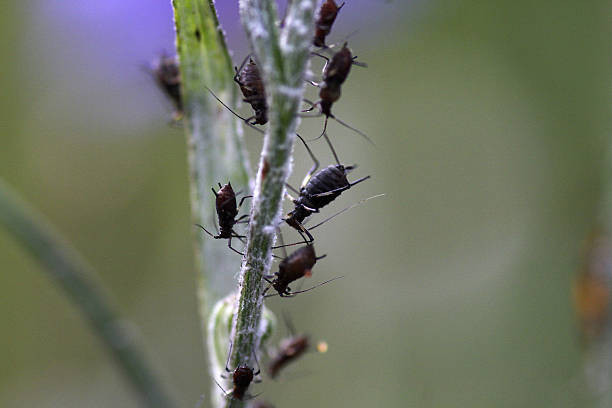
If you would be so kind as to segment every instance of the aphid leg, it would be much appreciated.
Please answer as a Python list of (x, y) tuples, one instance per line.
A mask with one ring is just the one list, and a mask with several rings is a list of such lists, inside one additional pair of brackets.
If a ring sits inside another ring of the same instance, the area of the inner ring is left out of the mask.
[(240, 201), (238, 206), (238, 210), (240, 209), (245, 199), (246, 200), (247, 198), (251, 198), (254, 196), (250, 195), (246, 195), (248, 196), (244, 196)]
[(340, 162), (336, 152), (333, 146), (332, 145), (330, 140), (326, 133), (323, 134), (323, 135), (335, 159), (337, 164), (340, 165)]
[(324, 73), (326, 69), (328, 64), (329, 64), (330, 60), (329, 58), (323, 55), (316, 52), (311, 52), (311, 55), (317, 56), (322, 58), (326, 61), (322, 70)]
[[(305, 98), (301, 100), (311, 106), (310, 107), (310, 108), (301, 111), (301, 113), (305, 113), (313, 111), (319, 103), (320, 102), (313, 102)], [(299, 115), (302, 117), (317, 117), (321, 116), (321, 113), (320, 113), (316, 115)]]
[(226, 361), (225, 370), (227, 373), (231, 373), (232, 372), (229, 368), (229, 363), (233, 346), (233, 342), (230, 341), (229, 347), (228, 356)]
[[(252, 374), (255, 376), (256, 376), (260, 374), (261, 372), (260, 365), (257, 358), (255, 350), (253, 350), (253, 355), (255, 362), (257, 366), (257, 371)], [(260, 380), (256, 382), (261, 382), (261, 379), (258, 379)]]
[[(266, 133), (264, 131), (256, 127), (251, 121), (257, 117), (253, 116), (246, 118), (243, 117), (236, 112), (220, 99), (210, 88), (206, 87), (206, 88), (219, 103), (220, 103), (234, 115), (240, 119), (248, 126), (260, 133), (262, 134)], [(244, 101), (248, 102), (247, 100)]]
[[(231, 243), (232, 239), (232, 237), (231, 236), (228, 240), (228, 247), (233, 251), (242, 256), (245, 254), (232, 247)], [(244, 236), (234, 236), (233, 237), (241, 238)]]
[[(216, 379), (213, 378), (213, 380), (221, 390), (226, 398), (231, 396), (230, 395), (225, 389), (216, 381)], [(227, 378), (225, 377), (221, 376), (225, 379)]]
[(215, 235), (214, 235), (206, 229), (206, 228), (199, 224), (194, 224), (199, 227), (203, 230), (209, 235), (214, 238), (215, 238)]
[[(313, 161), (313, 165), (308, 172), (302, 184), (303, 187), (308, 181), (313, 173), (318, 169), (320, 164), (316, 157), (315, 156), (306, 142), (300, 135), (296, 134), (297, 137), (301, 140), (305, 147), (308, 153)], [(296, 193), (298, 193), (299, 194), (300, 193), (296, 191)]]
[[(296, 194), (300, 195), (299, 191), (288, 183), (285, 183), (286, 187)], [(289, 197), (291, 201), (295, 201), (295, 199), (287, 193), (286, 193)]]

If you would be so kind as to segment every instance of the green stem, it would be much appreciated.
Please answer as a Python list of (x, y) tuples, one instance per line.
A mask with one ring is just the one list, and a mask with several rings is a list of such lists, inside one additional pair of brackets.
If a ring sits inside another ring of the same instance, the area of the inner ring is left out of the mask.
[[(284, 187), (289, 175), (294, 138), (298, 120), (297, 114), (304, 88), (304, 79), (313, 34), (315, 0), (295, 0), (290, 3), (284, 28), (278, 30), (276, 9), (274, 0), (240, 0), (241, 19), (246, 30), (262, 74), (268, 100), (270, 125), (264, 141), (255, 188), (249, 226), (246, 252), (242, 265), (239, 283), (239, 297), (231, 337), (233, 348), (231, 359), (232, 367), (247, 364), (253, 368), (254, 356), (259, 347), (262, 334), (261, 316), (263, 307), (262, 276), (270, 273), (272, 256), (271, 248), (275, 239), (276, 228), (280, 223)], [(244, 407), (242, 401), (227, 399), (225, 407)]]
[(28, 206), (0, 179), (0, 222), (43, 266), (49, 277), (63, 289), (64, 293), (71, 299), (105, 345), (128, 380), (142, 399), (144, 407), (169, 408), (173, 405), (146, 360), (134, 338), (126, 329), (125, 319), (121, 319), (110, 304), (99, 282), (94, 281), (92, 269), (77, 253), (71, 246), (67, 244), (42, 216)]
[[(218, 20), (213, 0), (173, 0), (177, 48), (180, 64), (185, 126), (188, 150), (192, 216), (194, 222), (212, 228), (216, 215), (214, 209), (214, 197), (210, 189), (220, 182), (224, 184), (230, 181), (236, 191), (249, 192), (249, 170), (248, 159), (242, 137), (240, 122), (214, 99), (206, 88), (212, 89), (218, 97), (230, 106), (235, 106), (237, 99), (237, 88), (233, 82), (233, 67)], [(199, 308), (203, 333), (205, 338), (210, 376), (215, 379), (225, 362), (220, 362), (212, 351), (215, 345), (212, 329), (208, 325), (214, 305), (235, 287), (233, 277), (241, 258), (228, 249), (225, 241), (216, 241), (196, 228), (195, 253), (197, 267)], [(218, 405), (220, 391), (215, 383), (211, 381), (213, 404)]]

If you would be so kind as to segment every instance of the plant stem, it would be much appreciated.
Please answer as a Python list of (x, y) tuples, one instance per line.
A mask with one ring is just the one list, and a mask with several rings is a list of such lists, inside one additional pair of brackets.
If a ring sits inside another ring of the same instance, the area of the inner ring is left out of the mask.
[(51, 278), (73, 302), (94, 330), (96, 334), (106, 346), (120, 368), (142, 400), (145, 407), (168, 408), (173, 406), (134, 338), (128, 331), (125, 319), (120, 318), (105, 295), (100, 283), (95, 280), (93, 270), (77, 253), (72, 247), (67, 244), (42, 216), (28, 206), (0, 179), (0, 222), (42, 265)]
[[(281, 220), (282, 199), (286, 182), (290, 172), (294, 136), (298, 121), (297, 114), (304, 88), (304, 77), (313, 33), (315, 0), (295, 0), (290, 3), (284, 28), (279, 30), (276, 24), (277, 14), (274, 0), (239, 0), (241, 17), (263, 77), (268, 100), (270, 125), (264, 141), (255, 188), (249, 226), (246, 252), (242, 265), (239, 283), (239, 297), (231, 337), (233, 351), (231, 358), (232, 367), (251, 363), (259, 345), (261, 334), (260, 321), (263, 303), (262, 288), (262, 276), (269, 274), (271, 267), (272, 251), (276, 230)], [(244, 405), (242, 401), (228, 399), (225, 406), (240, 407)]]
[[(212, 97), (206, 87), (212, 89), (218, 97), (230, 106), (234, 106), (237, 99), (237, 89), (232, 80), (233, 68), (212, 0), (173, 0), (177, 49), (180, 64), (185, 127), (188, 151), (192, 217), (194, 222), (211, 228), (215, 220), (214, 201), (210, 188), (220, 182), (224, 183), (231, 182), (236, 191), (249, 192), (249, 166), (241, 131), (240, 121), (235, 118)], [(228, 249), (224, 241), (215, 241), (196, 228), (195, 251), (197, 271), (199, 309), (210, 376), (215, 379), (226, 362), (216, 358), (213, 328), (208, 325), (214, 305), (235, 288), (233, 278), (241, 259)], [(213, 401), (218, 397), (220, 391), (215, 383), (211, 381)]]

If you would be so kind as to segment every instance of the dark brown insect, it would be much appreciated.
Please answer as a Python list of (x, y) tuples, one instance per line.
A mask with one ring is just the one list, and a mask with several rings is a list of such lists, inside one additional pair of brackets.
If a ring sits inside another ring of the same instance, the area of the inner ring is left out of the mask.
[(338, 7), (334, 0), (327, 0), (321, 5), (315, 25), (316, 29), (313, 44), (317, 47), (326, 47), (325, 39), (329, 33), (340, 9), (344, 6), (344, 2)]
[(173, 103), (175, 111), (174, 112), (174, 120), (177, 121), (181, 119), (183, 114), (183, 106), (181, 94), (181, 80), (177, 56), (170, 56), (162, 55), (154, 66), (150, 71), (159, 87)]
[[(261, 382), (260, 379), (255, 378), (261, 373), (259, 367), (257, 371), (245, 364), (238, 365), (234, 370), (229, 370), (229, 361), (231, 357), (232, 345), (230, 342), (230, 348), (229, 350), (225, 368), (226, 373), (231, 375), (233, 386), (232, 391), (228, 393), (217, 383), (225, 395), (239, 400), (243, 400), (246, 394), (248, 388), (252, 382)], [(226, 380), (228, 376), (224, 374), (220, 376)], [(255, 358), (258, 367), (257, 358)], [(250, 399), (255, 397), (249, 397)]]
[(231, 246), (232, 238), (237, 238), (241, 240), (246, 237), (238, 234), (233, 229), (236, 224), (249, 222), (244, 218), (249, 218), (247, 214), (237, 218), (238, 213), (245, 199), (253, 197), (249, 195), (243, 197), (238, 206), (236, 202), (236, 196), (230, 182), (223, 186), (219, 182), (219, 191), (212, 190), (216, 198), (216, 209), (219, 225), (219, 231), (218, 235), (214, 235), (201, 225), (196, 224), (208, 234), (215, 239), (228, 239), (228, 247), (233, 251), (241, 255), (243, 254)]
[[(337, 164), (328, 166), (315, 173), (319, 166), (319, 162), (314, 155), (309, 147), (303, 139), (297, 135), (303, 143), (314, 163), (304, 179), (299, 191), (289, 185), (286, 186), (297, 194), (297, 198), (290, 197), (294, 204), (294, 208), (283, 221), (298, 231), (306, 243), (314, 241), (314, 238), (308, 230), (302, 224), (307, 217), (314, 213), (318, 213), (320, 209), (327, 205), (337, 198), (342, 192), (349, 189), (353, 186), (371, 177), (365, 176), (351, 183), (347, 178), (348, 173), (354, 169), (357, 165), (349, 166), (345, 166), (340, 163), (336, 154), (327, 136), (325, 137), (335, 157)], [(304, 233), (308, 238), (304, 237)]]
[(254, 59), (250, 55), (245, 58), (239, 69), (235, 67), (236, 72), (233, 79), (239, 86), (244, 97), (244, 101), (250, 104), (256, 114), (244, 120), (253, 126), (254, 124), (265, 125), (268, 121), (268, 108), (264, 86), (260, 71)]
[(358, 56), (353, 56), (345, 41), (343, 48), (332, 56), (331, 60), (322, 54), (312, 53), (326, 60), (323, 70), (322, 82), (318, 84), (309, 80), (312, 85), (319, 87), (319, 96), (320, 100), (316, 102), (312, 102), (305, 99), (304, 101), (312, 106), (302, 112), (309, 112), (313, 110), (318, 106), (321, 112), (313, 117), (325, 115), (324, 127), (320, 137), (326, 133), (328, 119), (332, 118), (342, 125), (352, 130), (360, 135), (373, 144), (373, 143), (366, 134), (342, 121), (332, 114), (331, 109), (333, 104), (338, 101), (341, 95), (341, 87), (348, 76), (352, 65), (365, 66), (365, 64), (354, 61)]
[(268, 366), (268, 371), (271, 378), (276, 378), (280, 370), (288, 364), (302, 356), (308, 349), (310, 345), (308, 336), (304, 335), (292, 335), (292, 336), (282, 340), (276, 353), (272, 358)]
[[(270, 276), (264, 276), (264, 278), (270, 285), (264, 291), (264, 296), (270, 288), (274, 289), (280, 297), (292, 297), (300, 293), (306, 292), (327, 283), (339, 278), (335, 278), (324, 282), (308, 289), (299, 291), (291, 291), (289, 284), (303, 277), (310, 277), (312, 274), (312, 269), (316, 262), (327, 255), (317, 257), (313, 245), (305, 245), (294, 252), (290, 255), (285, 257), (279, 264), (279, 271)], [(268, 297), (277, 295), (268, 295)]]

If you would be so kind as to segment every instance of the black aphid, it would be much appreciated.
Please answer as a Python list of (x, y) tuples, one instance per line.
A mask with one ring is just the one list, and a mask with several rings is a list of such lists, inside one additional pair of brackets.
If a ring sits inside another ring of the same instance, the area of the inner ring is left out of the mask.
[(343, 48), (332, 56), (331, 60), (322, 54), (314, 53), (327, 61), (323, 69), (322, 82), (318, 84), (314, 82), (310, 83), (319, 88), (319, 96), (320, 100), (316, 102), (305, 101), (312, 106), (302, 112), (309, 112), (313, 110), (318, 106), (321, 114), (315, 115), (317, 117), (321, 115), (325, 115), (324, 127), (320, 137), (324, 135), (326, 131), (328, 120), (331, 116), (335, 121), (359, 134), (371, 143), (373, 143), (366, 134), (342, 121), (333, 115), (331, 111), (332, 105), (341, 97), (341, 87), (348, 76), (352, 65), (364, 66), (366, 65), (355, 61), (358, 56), (353, 56), (345, 41)]
[(244, 101), (250, 104), (255, 114), (244, 121), (252, 125), (258, 124), (263, 125), (268, 122), (268, 109), (264, 85), (259, 69), (253, 58), (249, 55), (242, 63), (240, 69), (235, 68), (236, 73), (233, 79), (239, 86), (244, 97)]
[(232, 238), (237, 238), (241, 240), (247, 237), (237, 234), (233, 229), (236, 224), (249, 222), (244, 218), (249, 218), (247, 214), (240, 217), (236, 218), (244, 200), (251, 197), (248, 195), (243, 197), (237, 206), (236, 197), (230, 182), (223, 186), (219, 182), (219, 191), (212, 190), (216, 198), (216, 209), (219, 225), (219, 231), (218, 235), (214, 235), (201, 225), (196, 224), (201, 228), (209, 235), (215, 239), (228, 239), (228, 247), (235, 252), (241, 255), (243, 254), (231, 246)]
[[(270, 288), (274, 289), (280, 297), (292, 297), (300, 293), (306, 292), (339, 278), (337, 277), (324, 282), (308, 289), (299, 291), (292, 291), (289, 284), (303, 277), (310, 277), (312, 274), (312, 269), (316, 262), (327, 255), (317, 257), (313, 245), (305, 245), (294, 252), (290, 255), (285, 257), (279, 264), (279, 270), (272, 275), (263, 277), (270, 285), (264, 291), (264, 296)], [(275, 296), (277, 295), (268, 295), (265, 297)]]
[(325, 40), (330, 31), (340, 9), (345, 5), (344, 1), (339, 7), (334, 0), (327, 0), (321, 5), (315, 25), (316, 29), (313, 44), (317, 47), (326, 47)]
[[(234, 399), (243, 400), (246, 394), (248, 388), (252, 382), (262, 382), (256, 378), (260, 373), (259, 366), (257, 371), (245, 364), (238, 365), (234, 370), (229, 370), (229, 362), (231, 355), (232, 346), (231, 343), (225, 368), (226, 373), (231, 374), (233, 386), (232, 391), (228, 393), (217, 383), (226, 396), (234, 398)], [(228, 375), (221, 375), (222, 378), (226, 379)], [(255, 397), (250, 397), (247, 399), (254, 398)]]
[[(334, 200), (344, 191), (349, 189), (353, 186), (371, 177), (369, 176), (363, 177), (351, 183), (347, 178), (348, 173), (354, 169), (357, 165), (345, 166), (340, 163), (334, 150), (326, 135), (324, 135), (336, 160), (337, 164), (328, 166), (315, 173), (319, 166), (319, 162), (316, 158), (307, 144), (299, 135), (297, 135), (303, 143), (314, 163), (304, 179), (299, 191), (288, 185), (291, 190), (298, 194), (297, 198), (290, 197), (295, 205), (294, 209), (290, 212), (284, 220), (289, 225), (298, 231), (307, 243), (315, 240), (310, 232), (302, 224), (307, 217), (314, 213), (318, 213), (320, 209), (327, 205)], [(306, 234), (307, 238), (302, 234)]]

